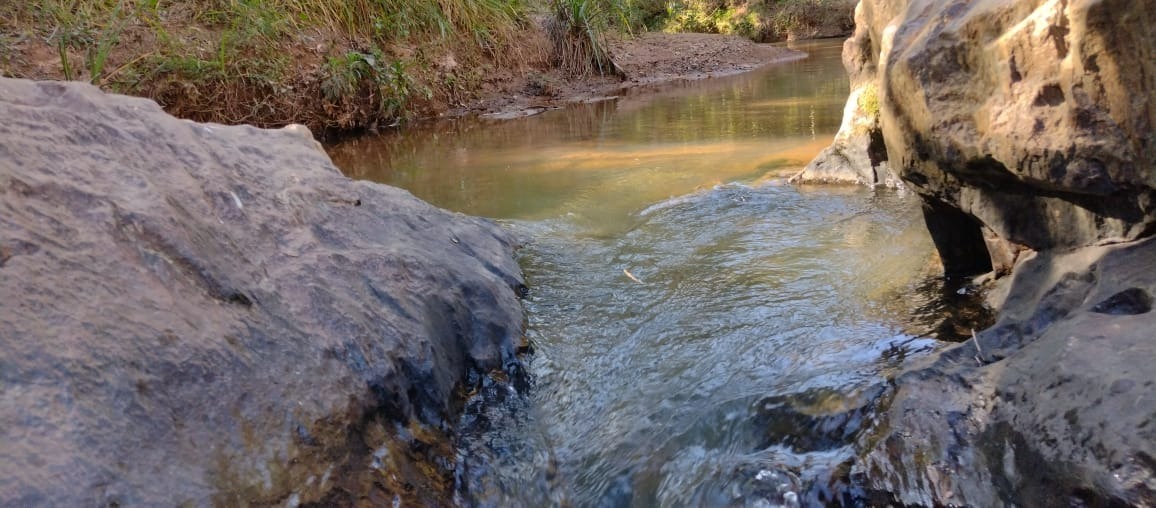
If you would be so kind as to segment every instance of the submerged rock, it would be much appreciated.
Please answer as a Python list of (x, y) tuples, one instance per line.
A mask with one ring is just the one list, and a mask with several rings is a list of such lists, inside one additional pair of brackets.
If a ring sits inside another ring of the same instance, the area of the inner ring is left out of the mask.
[[(1156, 49), (1156, 3), (1118, 0), (1037, 0), (1014, 2), (977, 2), (962, 0), (863, 0), (857, 8), (857, 32), (844, 48), (854, 88), (836, 144), (810, 165), (800, 178), (885, 183), (875, 163), (880, 142), (890, 171), (921, 197), (927, 224), (948, 275), (1008, 274), (992, 298), (1001, 308), (997, 324), (897, 378), (887, 419), (859, 438), (855, 480), (874, 494), (873, 501), (928, 505), (1156, 505), (1156, 398), (1146, 395), (1156, 377), (1156, 316), (1151, 312), (1156, 248), (1150, 238), (1156, 230)], [(861, 99), (871, 89), (877, 91), (877, 108)]]
[(523, 318), (516, 292), (522, 285), (511, 239), (494, 223), (436, 209), (402, 190), (344, 178), (303, 128), (268, 130), (194, 123), (169, 117), (152, 101), (103, 94), (88, 85), (0, 79), (0, 310), (0, 504), (11, 506), (326, 504), (445, 503), (454, 490), (452, 437), (463, 389), (489, 371), (517, 374)]

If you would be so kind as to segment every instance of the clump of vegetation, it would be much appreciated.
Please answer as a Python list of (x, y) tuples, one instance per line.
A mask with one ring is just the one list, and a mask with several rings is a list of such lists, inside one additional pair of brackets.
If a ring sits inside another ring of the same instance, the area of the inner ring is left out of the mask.
[[(517, 40), (526, 23), (527, 6), (520, 0), (340, 0), (0, 0), (0, 42), (0, 75), (41, 79), (59, 78), (88, 81), (117, 92), (150, 97), (178, 116), (199, 120), (272, 126), (296, 122), (318, 129), (342, 129), (392, 123), (405, 118), (415, 105), (437, 93), (449, 94), (440, 83), (431, 83), (439, 55), (449, 54), (466, 63), (483, 60), (514, 65), (523, 58)], [(45, 67), (44, 54), (58, 57), (59, 68)]]
[(592, 73), (616, 75), (623, 75), (612, 59), (605, 36), (606, 31), (610, 24), (611, 10), (620, 7), (620, 4), (604, 0), (553, 0), (552, 15), (547, 24), (554, 64), (568, 73), (577, 76), (586, 76)]
[[(855, 0), (672, 0), (663, 5), (664, 11), (660, 13), (650, 12), (639, 14), (636, 18), (649, 20), (651, 28), (674, 32), (701, 32), (742, 35), (758, 42), (764, 42), (838, 35), (850, 33), (854, 27), (853, 13)], [(637, 4), (639, 8), (654, 8), (654, 4)]]
[(880, 112), (880, 101), (877, 86), (873, 83), (869, 83), (863, 87), (857, 100), (857, 104), (860, 110), (872, 117), (877, 117)]
[(345, 101), (374, 104), (383, 118), (400, 118), (405, 115), (409, 101), (417, 95), (424, 95), (427, 100), (431, 94), (429, 88), (417, 84), (402, 62), (398, 60), (390, 62), (378, 49), (369, 54), (352, 51), (337, 57), (331, 57), (326, 64), (321, 89), (327, 101), (336, 104)]

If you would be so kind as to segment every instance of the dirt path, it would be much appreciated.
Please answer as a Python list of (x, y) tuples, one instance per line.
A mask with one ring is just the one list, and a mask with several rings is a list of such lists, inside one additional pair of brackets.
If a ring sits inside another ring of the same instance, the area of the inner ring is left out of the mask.
[(738, 36), (690, 33), (648, 33), (632, 38), (618, 37), (609, 42), (615, 61), (625, 73), (625, 79), (599, 76), (568, 77), (555, 70), (542, 70), (496, 76), (486, 82), (475, 101), (448, 108), (437, 117), (477, 114), (492, 118), (517, 118), (559, 108), (571, 103), (597, 101), (613, 97), (629, 89), (677, 81), (717, 77), (749, 71), (768, 64), (805, 57), (805, 53), (769, 44), (758, 44)]

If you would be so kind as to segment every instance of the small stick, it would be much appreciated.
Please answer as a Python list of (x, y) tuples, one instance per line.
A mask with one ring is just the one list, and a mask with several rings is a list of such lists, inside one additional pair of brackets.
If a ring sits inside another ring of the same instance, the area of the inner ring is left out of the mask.
[(971, 330), (972, 337), (977, 349), (977, 355), (974, 356), (974, 358), (980, 366), (983, 366), (983, 362), (980, 357), (982, 354), (982, 350), (977, 336), (973, 328)]
[(138, 62), (143, 59), (152, 55), (152, 51), (141, 55), (122, 65), (111, 72), (100, 77), (99, 83), (93, 83), (99, 86), (103, 86), (114, 76), (122, 71), (126, 68)]
[(640, 284), (644, 284), (643, 282), (626, 269), (624, 267), (623, 271), (625, 275), (635, 282)]

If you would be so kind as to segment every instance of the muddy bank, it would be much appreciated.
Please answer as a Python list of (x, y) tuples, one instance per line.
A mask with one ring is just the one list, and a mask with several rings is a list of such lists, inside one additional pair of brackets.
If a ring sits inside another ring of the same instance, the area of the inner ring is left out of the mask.
[(770, 44), (759, 44), (735, 35), (680, 33), (645, 33), (635, 37), (616, 37), (609, 41), (614, 60), (625, 76), (591, 76), (575, 78), (555, 69), (541, 68), (522, 75), (505, 76), (483, 89), (482, 95), (476, 102), (442, 112), (443, 116), (478, 114), (493, 118), (511, 118), (535, 114), (572, 103), (603, 100), (633, 89), (685, 80), (707, 79), (745, 72), (767, 65), (806, 57), (805, 53)]
[(1156, 41), (1151, 30), (1156, 12), (1141, 3), (1102, 1), (979, 3), (961, 1), (889, 2), (864, 0), (857, 9), (857, 30), (844, 47), (844, 62), (854, 87), (836, 143), (811, 163), (797, 179), (905, 186), (921, 196), (927, 226), (949, 277), (1001, 277), (989, 296), (1001, 315), (995, 327), (896, 378), (887, 416), (860, 440), (861, 459), (852, 471), (856, 481), (883, 502), (891, 500), (920, 505), (1152, 505), (1156, 499), (1156, 400), (1147, 394), (1156, 376), (1151, 332), (1156, 326), (1151, 308), (1156, 282), (1149, 273), (1156, 262), (1152, 240), (1156, 218), (1156, 150), (1151, 133), (1156, 113), (1149, 105), (1156, 99)]
[(464, 395), (492, 374), (498, 380), (519, 378), (523, 319), (518, 297), (523, 288), (510, 237), (494, 223), (437, 209), (398, 189), (344, 178), (302, 127), (275, 130), (193, 123), (168, 116), (152, 101), (103, 94), (90, 85), (0, 79), (0, 279), (0, 469), (0, 505), (261, 505), (436, 504), (453, 497), (455, 460), (451, 443)]
[(264, 19), (239, 19), (223, 25), (216, 10), (194, 3), (191, 7), (127, 8), (112, 20), (78, 17), (54, 28), (44, 14), (24, 14), (0, 21), (0, 76), (40, 80), (74, 80), (97, 83), (103, 90), (153, 99), (172, 115), (203, 122), (279, 127), (294, 123), (306, 125), (316, 134), (334, 137), (424, 119), (480, 114), (510, 118), (581, 101), (598, 100), (640, 85), (731, 74), (802, 54), (732, 35), (645, 33), (637, 37), (609, 35), (610, 54), (626, 76), (573, 76), (553, 64), (543, 16), (535, 15), (508, 27), (493, 27), (496, 39), (480, 46), (468, 37), (454, 34), (422, 40), (419, 36), (381, 39), (331, 26), (303, 27), (285, 20), (263, 28)]

